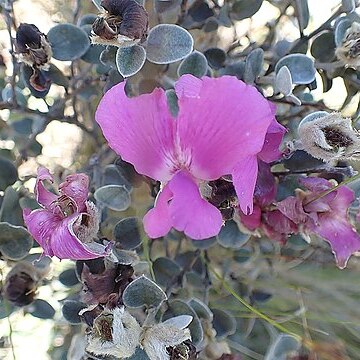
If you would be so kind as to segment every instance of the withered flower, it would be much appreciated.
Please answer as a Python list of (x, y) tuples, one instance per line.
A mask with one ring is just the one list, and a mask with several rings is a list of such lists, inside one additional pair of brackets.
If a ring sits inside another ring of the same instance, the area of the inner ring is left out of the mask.
[(115, 306), (121, 297), (123, 291), (131, 281), (132, 276), (134, 272), (133, 268), (129, 265), (124, 265), (107, 262), (105, 264), (104, 270), (100, 273), (92, 273), (85, 261), (81, 276), (81, 280), (84, 285), (83, 292), (83, 301), (88, 304), (103, 304), (111, 308)]
[(41, 92), (47, 90), (51, 84), (51, 80), (46, 76), (45, 72), (37, 68), (33, 68), (33, 73), (30, 77), (29, 81), (31, 86), (37, 91)]
[(16, 306), (24, 306), (28, 305), (33, 302), (37, 288), (39, 282), (42, 277), (42, 275), (38, 269), (28, 262), (19, 262), (14, 266), (8, 274), (5, 280), (3, 291), (3, 296), (11, 303)]
[(166, 349), (170, 357), (170, 360), (194, 360), (198, 358), (198, 354), (195, 347), (190, 340), (187, 340), (182, 343), (174, 347), (170, 347)]
[(32, 67), (42, 68), (46, 68), (50, 59), (52, 55), (52, 51), (46, 35), (43, 33), (33, 24), (21, 23), (17, 30), (16, 37), (16, 50), (19, 56), (19, 60)]
[(345, 64), (356, 67), (360, 66), (360, 23), (356, 22), (353, 22), (346, 32), (340, 46), (337, 47), (336, 52), (337, 57), (345, 63)]
[(301, 142), (300, 147), (314, 157), (328, 162), (334, 160), (360, 160), (360, 134), (352, 127), (351, 118), (344, 118), (338, 113), (329, 113), (322, 111), (308, 115), (299, 123), (298, 134)]
[(148, 25), (148, 15), (144, 7), (142, 6), (134, 0), (101, 0), (101, 6), (107, 11), (98, 17), (93, 24), (92, 29), (93, 34), (91, 39), (93, 44), (94, 43), (118, 46), (130, 46), (145, 39), (147, 35)]

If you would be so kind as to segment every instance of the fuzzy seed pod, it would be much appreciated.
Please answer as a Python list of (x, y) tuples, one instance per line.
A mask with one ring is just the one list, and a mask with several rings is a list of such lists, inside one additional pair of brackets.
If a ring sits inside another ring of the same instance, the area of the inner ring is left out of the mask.
[(356, 67), (360, 66), (360, 23), (354, 22), (351, 26), (346, 32), (343, 40), (340, 46), (336, 50), (336, 56), (346, 64), (351, 66)]
[(298, 133), (302, 149), (314, 157), (328, 162), (334, 160), (360, 160), (360, 136), (357, 130), (353, 129), (350, 118), (342, 118), (339, 113), (329, 113), (322, 111), (307, 115), (300, 123), (298, 129)]
[(33, 24), (22, 23), (18, 28), (16, 36), (16, 50), (19, 55), (19, 60), (25, 63), (30, 66), (35, 67), (46, 68), (50, 59), (52, 55), (51, 47), (45, 34), (43, 33)]

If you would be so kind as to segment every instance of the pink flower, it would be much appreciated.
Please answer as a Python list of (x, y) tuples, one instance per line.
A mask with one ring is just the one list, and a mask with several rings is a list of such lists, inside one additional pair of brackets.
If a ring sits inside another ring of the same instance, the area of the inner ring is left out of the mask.
[(308, 233), (314, 233), (326, 240), (330, 244), (339, 268), (345, 268), (349, 258), (355, 252), (360, 250), (360, 237), (349, 221), (348, 214), (349, 205), (354, 201), (354, 194), (352, 190), (346, 186), (342, 186), (322, 197), (318, 198), (320, 194), (334, 186), (325, 179), (314, 177), (307, 177), (299, 180), (300, 184), (309, 190), (304, 193), (299, 193), (298, 197), (289, 197), (278, 203), (278, 209), (296, 224), (301, 227)]
[(96, 118), (109, 144), (124, 160), (133, 164), (137, 172), (162, 182), (162, 190), (157, 197), (154, 208), (145, 215), (144, 222), (145, 230), (151, 238), (163, 237), (173, 227), (194, 239), (207, 238), (218, 234), (222, 225), (222, 217), (219, 210), (202, 198), (199, 188), (201, 182), (215, 180), (225, 175), (231, 174), (241, 209), (245, 213), (251, 213), (253, 209), (253, 195), (258, 172), (258, 156), (265, 146), (264, 157), (270, 159), (277, 154), (271, 141), (264, 145), (266, 134), (272, 131), (277, 135), (279, 126), (274, 119), (274, 108), (254, 87), (249, 86), (233, 77), (227, 76), (215, 79), (206, 77), (199, 79), (189, 75), (183, 75), (174, 86), (178, 98), (179, 112), (176, 118), (171, 115), (164, 90), (156, 89), (150, 94), (145, 94), (135, 98), (128, 98), (124, 91), (124, 83), (115, 86), (107, 92), (101, 101), (97, 110)]
[(61, 259), (86, 260), (105, 256), (109, 253), (108, 248), (93, 241), (98, 231), (99, 221), (96, 207), (92, 202), (87, 201), (89, 180), (86, 174), (75, 174), (67, 176), (66, 181), (59, 186), (60, 195), (56, 195), (45, 188), (43, 182), (46, 180), (53, 182), (53, 177), (46, 168), (39, 167), (38, 171), (38, 175), (35, 187), (35, 194), (37, 202), (44, 208), (35, 210), (23, 209), (23, 215), (25, 223), (29, 231), (36, 241), (40, 244), (44, 251), (44, 255), (51, 256), (56, 256)]

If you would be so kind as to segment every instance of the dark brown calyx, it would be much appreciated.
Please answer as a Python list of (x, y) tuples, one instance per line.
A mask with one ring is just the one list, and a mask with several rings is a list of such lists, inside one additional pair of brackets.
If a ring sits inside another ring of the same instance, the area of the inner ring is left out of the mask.
[(336, 128), (330, 127), (326, 127), (322, 129), (324, 133), (327, 143), (331, 146), (335, 148), (347, 147), (353, 144), (353, 140), (348, 136), (345, 134), (340, 130)]

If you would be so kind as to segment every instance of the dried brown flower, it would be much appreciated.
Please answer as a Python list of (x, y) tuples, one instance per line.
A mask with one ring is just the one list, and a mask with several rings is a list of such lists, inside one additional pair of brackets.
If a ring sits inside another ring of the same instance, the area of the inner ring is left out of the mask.
[(336, 54), (338, 58), (348, 65), (356, 67), (360, 66), (360, 23), (354, 22), (346, 32), (343, 40), (340, 46), (336, 50)]

